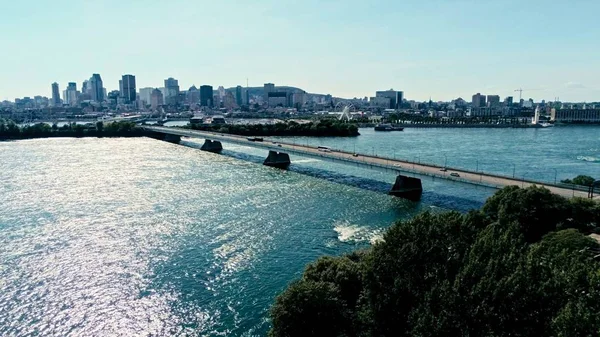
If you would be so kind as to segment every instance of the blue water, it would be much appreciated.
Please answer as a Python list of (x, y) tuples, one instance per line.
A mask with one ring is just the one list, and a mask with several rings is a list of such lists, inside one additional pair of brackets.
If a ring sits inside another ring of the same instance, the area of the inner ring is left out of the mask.
[[(423, 180), (424, 192), (421, 203), (414, 203), (385, 195), (395, 177), (392, 172), (364, 169), (337, 163), (293, 156), (289, 172), (260, 166), (267, 151), (226, 143), (222, 156), (199, 151), (200, 140), (184, 140), (184, 147), (150, 139), (71, 139), (67, 138), (0, 142), (0, 322), (0, 336), (141, 336), (201, 335), (264, 336), (269, 327), (267, 312), (274, 297), (302, 272), (305, 264), (324, 254), (338, 255), (375, 242), (394, 220), (408, 218), (423, 210), (456, 209), (463, 211), (479, 206), (494, 190), (471, 185), (428, 178)], [(550, 130), (423, 129), (381, 134), (366, 130), (356, 139), (308, 139), (312, 143), (362, 151), (374, 146), (377, 154), (420, 155), (432, 162), (448, 159), (448, 165), (471, 167), (474, 159), (500, 173), (512, 173), (511, 164), (549, 180), (555, 178), (540, 167), (557, 168), (560, 178), (586, 173), (598, 176), (600, 151), (598, 128), (557, 128)]]
[(550, 182), (570, 178), (580, 174), (590, 175), (600, 179), (600, 126), (559, 126), (545, 129), (522, 129), (500, 128), (496, 129), (424, 128), (407, 128), (401, 132), (376, 132), (371, 129), (360, 129), (361, 136), (354, 138), (327, 138), (279, 137), (288, 141), (306, 144), (330, 146), (334, 148), (408, 160), (471, 170), (475, 170), (500, 174), (522, 178)]

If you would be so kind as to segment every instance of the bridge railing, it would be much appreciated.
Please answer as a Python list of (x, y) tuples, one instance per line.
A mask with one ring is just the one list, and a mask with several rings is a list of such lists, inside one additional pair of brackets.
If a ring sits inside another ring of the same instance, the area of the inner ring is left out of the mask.
[[(463, 168), (459, 168), (448, 166), (442, 166), (435, 164), (424, 162), (398, 158), (393, 158), (382, 156), (358, 153), (360, 156), (398, 162), (410, 165), (417, 165), (437, 169), (445, 168), (449, 171), (455, 171), (458, 173), (465, 173), (490, 177), (508, 180), (524, 184), (548, 186), (576, 191), (587, 192), (589, 187), (579, 185), (563, 183), (555, 183), (523, 178), (520, 179), (516, 177), (494, 173), (479, 171), (475, 171)], [(471, 182), (470, 180), (462, 179), (457, 179), (458, 177), (448, 177), (442, 174), (437, 174), (433, 175), (429, 174), (424, 175), (430, 176), (441, 177), (445, 179), (456, 180), (461, 180), (465, 182)], [(346, 150), (330, 147), (331, 151), (352, 155), (355, 153)], [(280, 142), (278, 143), (295, 146), (306, 146), (301, 144), (278, 141)], [(499, 185), (487, 184), (479, 183), (480, 184), (495, 187), (502, 187)], [(398, 168), (392, 166), (393, 169), (398, 170)], [(417, 170), (410, 170), (416, 172), (422, 172)], [(399, 171), (407, 171), (405, 168)], [(422, 175), (424, 173), (417, 173)]]
[[(304, 145), (298, 143), (292, 142), (281, 141), (277, 138), (276, 142), (284, 145), (293, 146), (295, 149), (285, 149), (304, 155), (348, 162), (353, 163), (361, 163), (368, 166), (381, 168), (395, 171), (411, 173), (423, 176), (428, 176), (486, 186), (497, 188), (505, 186), (481, 182), (476, 182), (459, 177), (455, 177), (444, 174), (434, 174), (414, 169), (397, 167), (392, 164), (383, 164), (371, 162), (367, 162), (352, 158), (347, 158), (300, 150), (299, 147), (308, 147), (314, 150), (316, 147)], [(576, 191), (587, 192), (588, 187), (571, 184), (547, 182), (523, 178), (521, 179), (510, 176), (447, 166), (445, 166), (447, 170), (457, 172), (503, 179), (512, 181), (516, 183), (548, 186)], [(267, 142), (256, 142), (249, 144), (244, 136), (227, 134), (227, 137), (235, 137), (240, 139), (235, 141), (225, 137), (221, 138), (220, 134), (215, 132), (186, 129), (175, 127), (161, 127), (162, 129), (166, 128), (177, 132), (184, 135), (195, 135), (209, 134), (226, 142), (234, 142), (243, 145), (251, 145), (258, 147), (280, 151), (283, 149), (274, 144), (269, 144), (269, 138), (264, 139)], [(443, 166), (420, 161), (418, 162), (405, 159), (391, 158), (382, 156), (357, 153), (362, 157), (386, 160), (389, 162), (397, 162), (415, 166), (417, 165), (440, 170)], [(350, 155), (355, 153), (346, 150), (329, 147), (333, 153), (340, 153)], [(146, 127), (151, 130), (157, 127)]]

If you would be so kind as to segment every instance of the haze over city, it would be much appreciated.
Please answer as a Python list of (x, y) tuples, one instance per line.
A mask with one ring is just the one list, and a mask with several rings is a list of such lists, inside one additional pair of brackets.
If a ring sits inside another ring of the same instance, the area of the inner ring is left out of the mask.
[(311, 93), (325, 93), (345, 98), (369, 96), (375, 90), (391, 88), (404, 91), (406, 98), (417, 100), (450, 100), (458, 97), (469, 98), (474, 92), (489, 92), (504, 96), (515, 95), (514, 88), (535, 89), (523, 93), (524, 98), (570, 101), (598, 101), (600, 96), (600, 73), (599, 48), (595, 43), (600, 31), (596, 18), (600, 5), (597, 1), (548, 2), (544, 1), (426, 1), (303, 1), (262, 1), (259, 5), (230, 1), (208, 2), (127, 2), (113, 1), (91, 2), (58, 0), (35, 3), (7, 1), (1, 3), (0, 44), (4, 52), (0, 56), (0, 100), (12, 100), (16, 97), (40, 95), (50, 96), (50, 83), (82, 82), (93, 73), (101, 73), (107, 90), (117, 89), (122, 74), (135, 73), (139, 87), (159, 87), (167, 77), (177, 77), (182, 87), (204, 84), (229, 86), (241, 85), (260, 86), (268, 82), (299, 87)]

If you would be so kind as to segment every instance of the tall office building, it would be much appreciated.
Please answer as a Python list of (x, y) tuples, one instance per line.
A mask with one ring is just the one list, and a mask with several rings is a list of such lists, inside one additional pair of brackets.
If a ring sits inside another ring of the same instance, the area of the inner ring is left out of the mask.
[(224, 98), (226, 93), (225, 92), (225, 88), (223, 86), (219, 86), (217, 90), (218, 94), (220, 99), (223, 99)]
[(151, 104), (151, 98), (152, 92), (154, 89), (155, 88), (147, 87), (145, 88), (140, 88), (139, 91), (139, 98), (143, 105), (140, 106), (144, 106), (150, 104)]
[(265, 102), (268, 102), (269, 93), (275, 92), (275, 85), (272, 83), (265, 83), (264, 86), (264, 98)]
[(239, 106), (241, 106), (243, 105), (243, 101), (242, 88), (239, 84), (236, 88), (235, 93), (236, 104)]
[(496, 107), (500, 105), (500, 96), (496, 95), (487, 95), (487, 103), (488, 107)]
[(52, 82), (52, 98), (51, 102), (53, 106), (57, 107), (61, 105), (61, 101), (59, 91), (59, 87), (58, 83), (54, 82), (53, 84)]
[(200, 92), (194, 84), (193, 86), (189, 88), (186, 99), (189, 104), (196, 104), (200, 102)]
[(230, 110), (234, 109), (236, 106), (236, 99), (231, 91), (226, 91), (225, 96), (223, 99), (223, 105), (225, 109)]
[(249, 105), (250, 103), (250, 99), (249, 90), (248, 88), (244, 88), (243, 91), (243, 101), (244, 105)]
[(160, 106), (164, 104), (163, 96), (162, 92), (158, 89), (154, 89), (151, 94), (151, 100), (150, 105), (151, 103), (152, 110), (155, 110)]
[(164, 80), (164, 100), (165, 104), (172, 104), (176, 103), (178, 95), (179, 95), (179, 89), (178, 80), (175, 79), (170, 77), (170, 78)]
[(67, 88), (65, 92), (65, 104), (72, 106), (76, 105), (77, 103), (78, 97), (77, 86), (75, 82), (69, 82)]
[(486, 96), (479, 93), (478, 93), (472, 96), (472, 107), (474, 108), (485, 107), (486, 105)]
[(130, 103), (135, 102), (136, 98), (136, 85), (135, 76), (128, 74), (122, 76), (120, 83), (122, 83), (122, 87), (120, 91), (121, 95), (124, 99), (125, 103)]
[(105, 95), (105, 91), (103, 87), (103, 83), (101, 78), (99, 74), (93, 74), (89, 81), (90, 91), (91, 100), (94, 101), (99, 102), (103, 102), (104, 100)]
[(213, 102), (213, 87), (209, 85), (202, 85), (200, 88), (200, 100), (201, 106), (205, 106), (212, 107), (215, 102)]
[(89, 81), (90, 80), (84, 80), (82, 83), (82, 88), (81, 93), (84, 94), (90, 94), (91, 88)]
[(403, 92), (401, 91), (396, 91), (392, 89), (384, 91), (376, 91), (376, 93), (375, 97), (380, 98), (389, 98), (390, 101), (388, 109), (398, 109), (402, 103), (403, 97)]

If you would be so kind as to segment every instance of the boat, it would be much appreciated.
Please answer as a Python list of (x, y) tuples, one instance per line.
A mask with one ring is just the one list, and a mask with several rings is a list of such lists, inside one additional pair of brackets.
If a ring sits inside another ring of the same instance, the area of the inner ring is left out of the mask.
[(554, 125), (554, 124), (546, 122), (540, 122), (540, 110), (539, 105), (538, 105), (535, 110), (534, 116), (532, 122), (533, 125), (537, 127), (546, 128), (555, 126)]
[(375, 132), (376, 131), (402, 131), (405, 129), (402, 127), (395, 127), (390, 124), (379, 124), (374, 127)]

